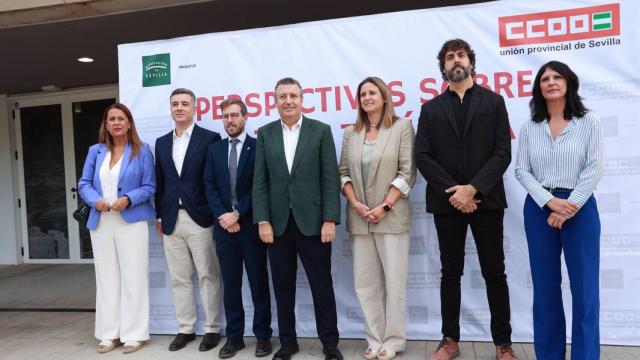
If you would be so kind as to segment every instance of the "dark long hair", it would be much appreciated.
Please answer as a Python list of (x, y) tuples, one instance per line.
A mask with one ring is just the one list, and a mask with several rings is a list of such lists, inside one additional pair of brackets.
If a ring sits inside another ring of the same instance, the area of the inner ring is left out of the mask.
[(113, 138), (107, 129), (106, 125), (108, 113), (111, 109), (118, 109), (124, 112), (125, 115), (128, 119), (130, 125), (130, 129), (127, 133), (127, 142), (131, 145), (132, 149), (131, 158), (138, 156), (142, 146), (142, 142), (137, 133), (134, 120), (131, 111), (124, 104), (116, 102), (105, 109), (103, 116), (102, 123), (99, 130), (99, 142), (106, 144), (109, 150), (113, 153), (114, 149), (114, 145)]
[(579, 80), (576, 74), (566, 64), (559, 61), (549, 61), (540, 68), (535, 78), (532, 91), (533, 96), (529, 104), (532, 122), (541, 122), (549, 118), (546, 101), (543, 96), (540, 85), (541, 76), (548, 68), (559, 73), (567, 81), (567, 90), (565, 95), (566, 101), (563, 116), (567, 121), (573, 117), (582, 117), (586, 114), (588, 110), (582, 102), (582, 98), (578, 95), (579, 84)]

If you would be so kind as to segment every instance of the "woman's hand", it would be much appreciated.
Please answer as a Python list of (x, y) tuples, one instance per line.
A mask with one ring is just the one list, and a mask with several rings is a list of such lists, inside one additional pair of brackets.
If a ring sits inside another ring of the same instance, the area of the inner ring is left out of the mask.
[(370, 210), (368, 206), (358, 201), (353, 206), (359, 216), (365, 220), (367, 220), (368, 213)]
[(386, 213), (383, 208), (384, 204), (381, 204), (367, 212), (367, 222), (376, 223), (376, 224), (380, 222), (386, 215)]
[(110, 205), (104, 199), (100, 199), (96, 201), (96, 205), (95, 207), (98, 211), (103, 212), (111, 211), (110, 210)]
[(554, 228), (561, 229), (564, 223), (564, 222), (569, 218), (561, 214), (555, 213), (557, 212), (552, 212), (547, 221), (549, 225), (550, 226)]
[(129, 203), (129, 199), (127, 196), (123, 196), (118, 199), (111, 204), (111, 209), (119, 212), (123, 210), (127, 207)]
[(579, 208), (578, 204), (572, 201), (558, 198), (554, 197), (545, 204), (554, 212), (564, 216), (564, 217), (569, 218), (575, 215)]

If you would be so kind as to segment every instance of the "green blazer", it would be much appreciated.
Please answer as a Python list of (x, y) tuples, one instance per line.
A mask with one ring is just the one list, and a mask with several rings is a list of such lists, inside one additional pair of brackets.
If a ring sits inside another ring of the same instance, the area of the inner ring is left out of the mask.
[(332, 221), (338, 224), (340, 220), (339, 178), (335, 146), (330, 126), (319, 121), (303, 117), (302, 124), (290, 174), (286, 162), (281, 121), (277, 120), (262, 126), (258, 132), (254, 170), (253, 195), (252, 194), (254, 223), (266, 221), (271, 223), (275, 237), (284, 233), (291, 210), (298, 227), (305, 236), (320, 235), (322, 225), (324, 221)]

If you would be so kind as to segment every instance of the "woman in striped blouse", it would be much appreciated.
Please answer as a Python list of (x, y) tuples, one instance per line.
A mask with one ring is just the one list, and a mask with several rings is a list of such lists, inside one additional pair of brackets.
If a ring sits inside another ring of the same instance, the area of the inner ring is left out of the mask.
[(600, 222), (596, 202), (592, 194), (602, 175), (603, 163), (602, 134), (599, 117), (584, 106), (578, 93), (579, 81), (577, 76), (566, 64), (556, 61), (550, 61), (541, 67), (536, 76), (532, 91), (533, 97), (530, 102), (531, 119), (521, 127), (515, 174), (528, 193), (524, 207), (524, 222), (527, 239), (534, 292), (533, 310), (534, 328), (534, 345), (537, 358), (548, 360), (565, 359), (566, 328), (561, 289), (561, 255), (563, 251), (568, 272), (572, 296), (572, 343), (571, 358), (583, 360), (599, 359), (599, 272)]

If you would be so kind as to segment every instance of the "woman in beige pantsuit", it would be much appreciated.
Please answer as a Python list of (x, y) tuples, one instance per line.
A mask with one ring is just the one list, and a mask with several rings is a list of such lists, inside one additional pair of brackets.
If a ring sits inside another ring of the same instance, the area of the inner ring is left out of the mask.
[(368, 77), (359, 84), (357, 93), (359, 98), (356, 124), (345, 129), (343, 138), (340, 164), (339, 168), (343, 193), (347, 199), (347, 228), (352, 240), (355, 288), (365, 319), (365, 330), (368, 347), (362, 355), (367, 359), (389, 360), (405, 348), (405, 322), (406, 290), (411, 220), (410, 202), (407, 196), (415, 181), (416, 173), (413, 152), (415, 134), (410, 120), (395, 115), (391, 97), (385, 83), (377, 77)]

